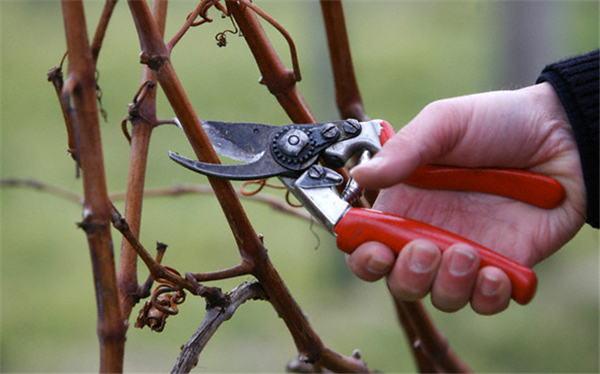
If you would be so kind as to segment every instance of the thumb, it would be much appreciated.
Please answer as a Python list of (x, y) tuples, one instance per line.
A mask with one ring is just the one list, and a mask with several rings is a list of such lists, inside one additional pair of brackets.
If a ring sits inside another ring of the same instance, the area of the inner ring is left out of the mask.
[(369, 161), (359, 165), (352, 169), (351, 173), (353, 178), (363, 187), (373, 189), (385, 188), (399, 183), (406, 179), (420, 166), (433, 162), (438, 159), (455, 145), (460, 137), (460, 126), (454, 125), (465, 121), (449, 121), (450, 117), (456, 119), (456, 115), (449, 115), (455, 111), (451, 105), (447, 105), (442, 102), (436, 102), (429, 105), (407, 125), (385, 143), (381, 150)]

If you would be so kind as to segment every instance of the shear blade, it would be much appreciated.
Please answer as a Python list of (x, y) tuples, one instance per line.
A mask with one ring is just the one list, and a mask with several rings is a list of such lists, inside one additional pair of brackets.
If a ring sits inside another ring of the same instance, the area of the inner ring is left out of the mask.
[(201, 123), (215, 150), (218, 154), (238, 161), (249, 162), (255, 162), (262, 158), (265, 152), (269, 148), (268, 142), (272, 135), (281, 129), (281, 127), (254, 123), (241, 123), (210, 121), (200, 120)]
[(266, 154), (257, 161), (248, 164), (228, 165), (206, 163), (189, 159), (173, 152), (169, 151), (169, 157), (179, 164), (191, 170), (201, 174), (222, 179), (239, 180), (249, 180), (262, 179), (277, 176), (292, 176), (290, 170), (281, 166), (277, 162)]

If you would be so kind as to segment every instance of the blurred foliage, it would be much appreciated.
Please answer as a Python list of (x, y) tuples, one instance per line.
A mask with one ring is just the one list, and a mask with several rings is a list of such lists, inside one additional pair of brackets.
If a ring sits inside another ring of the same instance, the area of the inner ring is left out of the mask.
[[(74, 225), (81, 217), (81, 207), (62, 198), (22, 188), (1, 189), (1, 371), (6, 372), (85, 372), (97, 370), (96, 312), (89, 257), (84, 233)], [(503, 64), (519, 65), (518, 56), (506, 56), (504, 35), (509, 23), (503, 8), (513, 2), (475, 1), (347, 1), (346, 12), (356, 69), (367, 111), (373, 118), (385, 118), (399, 128), (428, 103), (440, 98), (534, 83), (535, 72), (530, 82), (503, 82), (498, 72)], [(598, 232), (585, 227), (580, 234), (555, 256), (536, 267), (541, 282), (537, 297), (527, 308), (514, 305), (501, 315), (481, 318), (467, 308), (453, 315), (429, 310), (455, 350), (477, 372), (599, 372)], [(323, 230), (254, 202), (243, 202), (258, 232), (263, 233), (273, 261), (325, 343), (346, 355), (359, 348), (370, 367), (386, 372), (412, 372), (414, 366), (383, 281), (371, 285), (358, 280), (349, 272), (331, 237)], [(66, 152), (66, 135), (56, 97), (44, 74), (59, 63), (66, 49), (59, 1), (1, 1), (1, 178), (36, 179), (81, 194), (81, 181), (75, 178), (75, 167)], [(283, 124), (289, 120), (265, 88), (257, 83), (259, 73), (243, 40), (237, 35), (228, 36), (227, 48), (217, 48), (214, 35), (232, 25), (213, 11), (214, 22), (191, 30), (172, 54), (174, 65), (201, 118)], [(212, 271), (236, 264), (238, 253), (216, 201), (212, 196), (183, 196), (146, 199), (141, 240), (150, 249), (155, 241), (169, 243), (165, 263), (182, 271)], [(118, 3), (98, 61), (99, 81), (109, 122), (101, 123), (109, 191), (118, 192), (125, 190), (129, 147), (118, 126), (139, 85), (139, 44), (126, 2)], [(294, 343), (268, 302), (248, 302), (218, 333), (201, 357), (197, 372), (279, 372), (295, 354)], [(287, 28), (296, 41), (304, 79), (298, 86), (320, 120), (337, 119), (319, 4), (315, 1), (256, 1)], [(179, 315), (169, 319), (163, 334), (129, 328), (125, 371), (169, 372), (181, 346), (199, 325), (205, 309), (202, 299), (188, 298)], [(557, 18), (552, 30), (560, 36), (543, 57), (548, 62), (599, 47), (597, 1), (537, 2), (540, 16), (549, 11)], [(178, 183), (205, 183), (206, 179), (174, 165), (166, 156), (168, 149), (190, 154), (184, 135), (173, 126), (155, 130), (149, 161), (147, 187), (168, 187)], [(166, 36), (173, 35), (197, 2), (171, 1)], [(102, 7), (102, 1), (85, 2), (91, 35)], [(281, 35), (266, 27), (284, 61), (289, 64), (289, 53)], [(158, 113), (166, 119), (173, 114), (163, 98)], [(217, 284), (227, 291), (244, 280), (238, 279)], [(116, 232), (113, 237), (117, 256), (121, 239)], [(534, 43), (538, 35), (525, 35)]]

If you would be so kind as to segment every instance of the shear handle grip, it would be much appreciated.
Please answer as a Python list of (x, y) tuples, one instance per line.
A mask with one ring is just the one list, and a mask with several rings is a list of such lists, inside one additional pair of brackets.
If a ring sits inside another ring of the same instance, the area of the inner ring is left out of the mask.
[[(404, 183), (421, 188), (485, 193), (509, 198), (527, 203), (534, 206), (547, 209), (558, 207), (565, 197), (565, 192), (561, 184), (551, 177), (520, 169), (482, 168), (471, 168), (431, 165), (425, 165), (416, 170)], [(393, 128), (387, 121), (382, 120), (379, 141), (383, 145), (396, 134)]]
[(410, 185), (421, 188), (459, 191), (478, 192), (501, 196), (527, 203), (540, 208), (549, 209), (557, 207), (564, 199), (565, 193), (561, 184), (551, 177), (524, 170), (514, 169), (486, 168), (467, 168), (431, 165), (425, 165), (416, 170), (405, 182)]
[(416, 239), (423, 238), (430, 240), (436, 244), (443, 252), (453, 244), (463, 243), (475, 248), (480, 254), (480, 267), (493, 266), (501, 269), (508, 275), (512, 284), (512, 298), (518, 303), (524, 305), (530, 302), (536, 292), (537, 284), (537, 276), (531, 269), (493, 251), (469, 240), (430, 225), (406, 218), (368, 209), (351, 208), (335, 227), (335, 232), (337, 236), (337, 245), (340, 250), (350, 254), (359, 246), (367, 242), (375, 241), (385, 244), (395, 252), (399, 253), (407, 243)]

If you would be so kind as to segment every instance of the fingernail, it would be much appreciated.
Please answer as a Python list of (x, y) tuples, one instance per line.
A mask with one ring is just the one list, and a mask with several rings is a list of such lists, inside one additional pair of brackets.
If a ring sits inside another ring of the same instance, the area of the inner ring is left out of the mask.
[(501, 285), (499, 279), (488, 274), (485, 274), (481, 280), (481, 282), (479, 286), (481, 293), (487, 296), (495, 296), (499, 291)]
[(368, 261), (366, 265), (367, 270), (375, 274), (387, 274), (391, 268), (392, 267), (392, 263), (388, 261), (376, 256), (372, 256)]
[(450, 259), (449, 268), (451, 274), (458, 276), (464, 275), (471, 271), (475, 261), (475, 256), (471, 253), (459, 248), (453, 249), (452, 255)]
[(435, 249), (419, 245), (417, 245), (411, 249), (409, 256), (409, 264), (408, 262), (409, 269), (416, 273), (425, 273), (429, 271), (433, 268), (436, 262), (440, 252)]
[(379, 168), (384, 162), (384, 159), (380, 157), (375, 157), (364, 163), (358, 165), (350, 171), (351, 175), (355, 170), (360, 169), (367, 169), (371, 170)]

